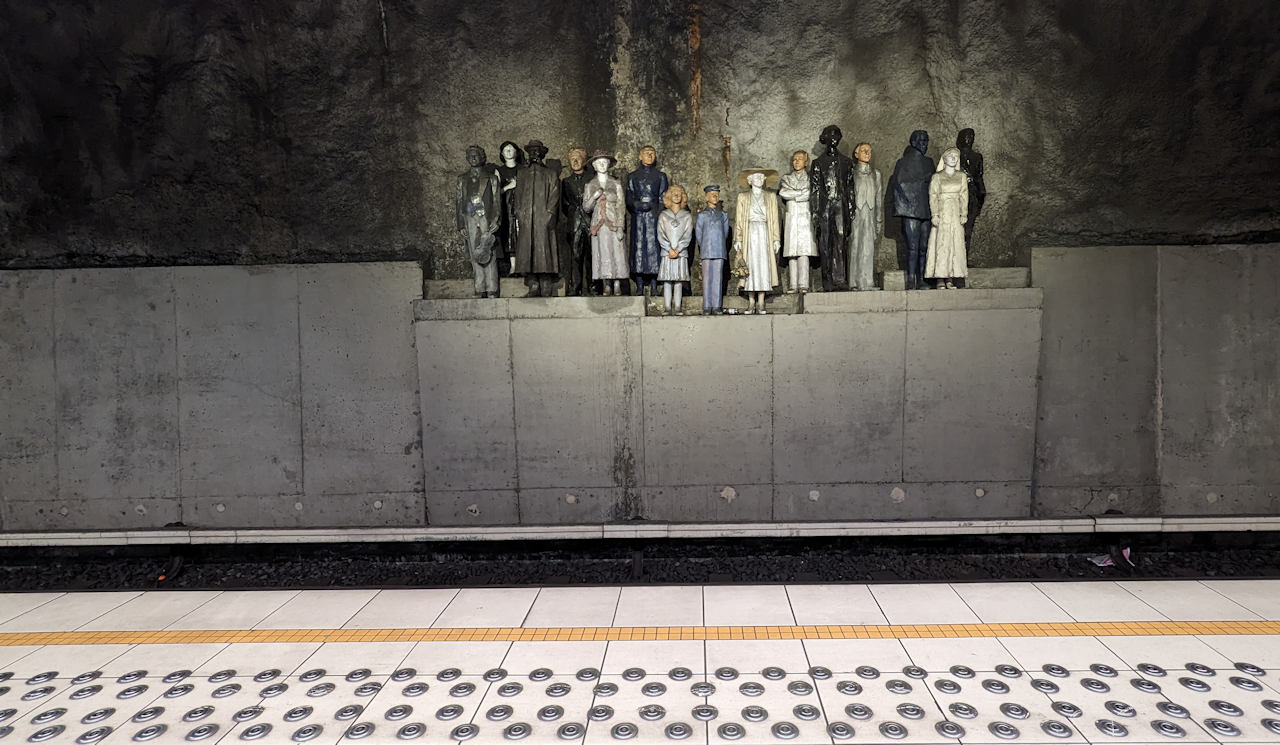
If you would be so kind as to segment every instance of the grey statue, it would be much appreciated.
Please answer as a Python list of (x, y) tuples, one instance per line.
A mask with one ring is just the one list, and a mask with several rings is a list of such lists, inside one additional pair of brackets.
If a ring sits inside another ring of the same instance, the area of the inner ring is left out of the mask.
[(472, 145), (465, 151), (469, 169), (458, 177), (456, 205), (457, 228), (461, 232), (468, 256), (473, 266), (476, 297), (499, 297), (498, 261), (501, 250), (498, 244), (498, 233), (502, 218), (503, 204), (501, 178), (495, 168), (487, 163), (484, 149), (477, 145)]
[(560, 186), (558, 170), (553, 170), (543, 162), (549, 149), (538, 140), (531, 140), (525, 148), (530, 164), (519, 170), (512, 195), (515, 217), (515, 241), (514, 271), (524, 275), (529, 297), (552, 296), (559, 269), (556, 231)]
[(960, 154), (960, 169), (966, 176), (968, 187), (968, 208), (967, 219), (964, 223), (964, 239), (967, 258), (972, 262), (972, 236), (975, 221), (985, 202), (986, 192), (984, 178), (984, 163), (982, 154), (973, 149), (975, 134), (973, 128), (964, 128), (957, 135), (956, 146)]
[(826, 146), (826, 151), (812, 162), (809, 175), (810, 183), (809, 207), (821, 268), (823, 291), (848, 290), (848, 272), (846, 264), (849, 237), (852, 232), (854, 208), (854, 169), (852, 160), (837, 151), (843, 134), (838, 126), (828, 125), (821, 133), (819, 142)]
[(926, 289), (924, 276), (931, 217), (929, 198), (929, 186), (935, 170), (934, 161), (926, 155), (929, 141), (927, 131), (917, 130), (910, 135), (910, 143), (897, 163), (891, 179), (892, 185), (894, 213), (902, 218), (902, 227), (907, 246), (906, 290)]

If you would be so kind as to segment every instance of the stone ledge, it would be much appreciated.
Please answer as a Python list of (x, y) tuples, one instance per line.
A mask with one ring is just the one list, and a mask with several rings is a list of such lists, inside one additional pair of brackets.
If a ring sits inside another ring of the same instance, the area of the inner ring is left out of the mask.
[(414, 321), (491, 320), (553, 318), (639, 317), (645, 314), (644, 297), (615, 297), (498, 298), (494, 299), (423, 299), (413, 301)]
[[(967, 289), (1009, 289), (1030, 287), (1031, 282), (1031, 270), (1027, 267), (1003, 267), (981, 268), (974, 267), (969, 269), (966, 285)], [(884, 272), (883, 285), (885, 290), (905, 290), (905, 272), (901, 270)]]

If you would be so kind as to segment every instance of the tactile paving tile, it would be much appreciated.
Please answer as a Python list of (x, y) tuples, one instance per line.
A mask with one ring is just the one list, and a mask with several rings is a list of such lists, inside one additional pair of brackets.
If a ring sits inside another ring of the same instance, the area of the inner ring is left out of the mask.
[(458, 743), (689, 743), (760, 745), (768, 743), (1049, 743), (1280, 743), (1280, 692), (1268, 672), (1250, 664), (1213, 668), (1190, 661), (1175, 669), (1137, 663), (1134, 670), (1097, 663), (1085, 671), (1047, 664), (1040, 669), (969, 670), (877, 669), (840, 660), (831, 667), (853, 671), (832, 673), (820, 661), (806, 673), (767, 665), (748, 671), (722, 667), (698, 674), (682, 667), (658, 671), (630, 668), (605, 676), (594, 668), (554, 672), (551, 658), (541, 668), (463, 674), (457, 669), (422, 670), (403, 668), (390, 675), (363, 670), (231, 670), (194, 674), (183, 671), (138, 670), (122, 675), (18, 669), (0, 672), (0, 744), (227, 743)]

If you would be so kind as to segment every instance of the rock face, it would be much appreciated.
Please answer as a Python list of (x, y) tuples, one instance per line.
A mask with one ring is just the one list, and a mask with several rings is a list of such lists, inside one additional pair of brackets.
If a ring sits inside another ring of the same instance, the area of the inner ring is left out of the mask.
[[(474, 3), (457, 0), (317, 0), (188, 2), (184, 0), (0, 0), (0, 154), (0, 265), (10, 267), (406, 260), (422, 261), (428, 279), (471, 276), (453, 219), (453, 187), (468, 144), (482, 144), (494, 161), (500, 141), (542, 139), (559, 159), (571, 145), (617, 153), (619, 176), (634, 167), (636, 148), (654, 143), (663, 169), (692, 193), (708, 182), (730, 183), (743, 166), (785, 168), (792, 150), (813, 149), (824, 124), (841, 125), (846, 154), (862, 139), (875, 146), (874, 164), (888, 176), (912, 129), (928, 129), (936, 158), (963, 127), (973, 127), (986, 162), (987, 203), (976, 229), (975, 265), (1027, 264), (1030, 246), (1273, 241), (1280, 232), (1273, 173), (1280, 139), (1280, 5), (1269, 0), (1170, 0), (1156, 9), (1137, 3), (1063, 3), (1040, 0), (935, 4), (893, 0), (781, 5), (760, 0), (620, 0), (616, 4), (569, 0), (542, 8), (513, 0)], [(879, 268), (895, 267), (896, 220), (890, 219)]]

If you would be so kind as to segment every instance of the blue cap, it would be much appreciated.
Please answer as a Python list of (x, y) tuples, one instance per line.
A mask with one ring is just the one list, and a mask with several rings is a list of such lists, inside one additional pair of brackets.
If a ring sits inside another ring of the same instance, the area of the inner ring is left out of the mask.
[(712, 184), (704, 187), (704, 193), (708, 193), (714, 191), (721, 191), (721, 187), (717, 184)]

